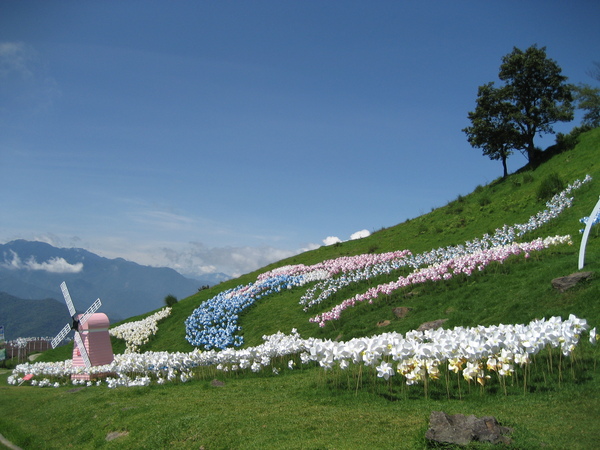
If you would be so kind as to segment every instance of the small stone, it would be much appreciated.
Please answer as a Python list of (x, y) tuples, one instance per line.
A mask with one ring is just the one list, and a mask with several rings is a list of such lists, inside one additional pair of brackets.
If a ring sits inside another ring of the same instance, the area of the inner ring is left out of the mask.
[(79, 392), (85, 389), (85, 387), (79, 387), (77, 388), (73, 388), (66, 391), (69, 393), (74, 393)]
[(440, 319), (428, 322), (422, 324), (418, 327), (417, 331), (423, 331), (440, 328), (448, 319)]
[(385, 320), (377, 323), (378, 328), (379, 327), (383, 327), (387, 326), (391, 324), (390, 320)]
[(412, 309), (413, 308), (403, 307), (396, 307), (392, 310), (396, 317), (401, 318), (405, 318), (409, 313)]

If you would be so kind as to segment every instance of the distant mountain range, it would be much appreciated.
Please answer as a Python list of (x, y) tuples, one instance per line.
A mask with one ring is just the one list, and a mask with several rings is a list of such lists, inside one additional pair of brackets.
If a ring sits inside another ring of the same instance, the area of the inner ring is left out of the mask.
[[(120, 258), (108, 259), (79, 248), (56, 248), (44, 242), (17, 240), (0, 245), (0, 294), (0, 325), (5, 325), (6, 338), (42, 336), (53, 336), (70, 319), (59, 285), (65, 280), (78, 313), (83, 312), (99, 297), (103, 303), (100, 312), (107, 314), (112, 323), (157, 309), (164, 305), (164, 297), (170, 294), (180, 299), (193, 295), (201, 286), (217, 284), (229, 278), (226, 274), (212, 274), (203, 279), (190, 279), (169, 268), (146, 267)], [(39, 332), (28, 329), (27, 323), (34, 316), (48, 317)], [(17, 331), (13, 324), (20, 324)]]

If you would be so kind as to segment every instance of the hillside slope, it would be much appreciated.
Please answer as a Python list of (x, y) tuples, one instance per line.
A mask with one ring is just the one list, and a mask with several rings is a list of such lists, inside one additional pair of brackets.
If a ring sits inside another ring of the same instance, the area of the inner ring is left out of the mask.
[[(521, 242), (541, 237), (570, 234), (574, 245), (545, 251), (526, 263), (515, 263), (514, 268), (474, 276), (470, 279), (427, 285), (398, 292), (372, 305), (362, 305), (344, 314), (341, 320), (321, 328), (308, 320), (311, 314), (304, 312), (298, 302), (307, 288), (299, 288), (265, 297), (239, 315), (245, 346), (261, 344), (263, 335), (282, 331), (288, 333), (294, 327), (305, 337), (311, 336), (335, 339), (369, 335), (381, 332), (378, 322), (391, 320), (385, 331), (406, 332), (429, 320), (448, 319), (447, 326), (521, 322), (547, 315), (551, 310), (556, 314), (578, 313), (590, 320), (600, 320), (597, 308), (585, 304), (599, 292), (597, 279), (589, 283), (570, 304), (550, 286), (550, 279), (577, 271), (577, 258), (581, 237), (581, 218), (590, 214), (600, 194), (600, 128), (582, 134), (576, 148), (558, 155), (534, 170), (523, 170), (504, 179), (499, 179), (426, 214), (393, 227), (381, 230), (366, 238), (322, 248), (292, 257), (236, 279), (227, 281), (179, 302), (173, 310), (173, 314), (162, 322), (158, 333), (147, 346), (147, 350), (189, 351), (193, 348), (185, 339), (185, 319), (204, 301), (227, 289), (255, 282), (259, 274), (281, 266), (300, 264), (309, 265), (340, 257), (407, 249), (416, 254), (442, 247), (459, 245), (482, 236), (504, 226), (527, 222), (531, 216), (545, 209), (549, 195), (542, 187), (547, 181), (558, 178), (564, 187), (575, 180), (591, 176), (593, 180), (573, 193), (574, 203), (558, 217), (540, 228), (523, 236)], [(587, 270), (598, 270), (600, 251), (597, 229), (589, 239), (587, 254)], [(365, 291), (374, 284), (389, 280), (385, 277), (381, 280), (358, 283), (336, 294), (328, 305)], [(399, 319), (392, 314), (392, 307), (405, 306), (412, 309), (407, 318)], [(547, 297), (558, 305), (550, 310), (543, 302)], [(553, 265), (546, 264), (547, 258), (552, 258)], [(540, 299), (532, 303), (531, 298)]]

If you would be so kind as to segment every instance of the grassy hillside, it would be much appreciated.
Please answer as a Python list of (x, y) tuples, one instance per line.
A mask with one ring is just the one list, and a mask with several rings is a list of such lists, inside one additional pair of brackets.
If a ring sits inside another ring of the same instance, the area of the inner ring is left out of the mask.
[[(437, 248), (461, 244), (508, 224), (523, 223), (531, 216), (544, 209), (547, 198), (538, 198), (540, 187), (545, 180), (556, 175), (566, 184), (590, 174), (594, 180), (574, 193), (574, 205), (553, 222), (521, 238), (526, 240), (553, 235), (571, 234), (574, 244), (571, 248), (545, 252), (537, 268), (519, 265), (512, 273), (494, 274), (485, 273), (464, 283), (417, 287), (408, 300), (404, 291), (394, 295), (383, 304), (368, 308), (368, 318), (362, 310), (351, 313), (338, 324), (322, 329), (306, 320), (312, 315), (305, 313), (297, 303), (305, 288), (270, 296), (244, 312), (240, 321), (247, 346), (262, 343), (262, 336), (296, 328), (302, 335), (333, 339), (342, 335), (344, 339), (381, 332), (376, 323), (382, 320), (391, 320), (392, 324), (384, 331), (406, 332), (424, 322), (448, 316), (448, 326), (524, 322), (540, 315), (539, 305), (525, 300), (531, 296), (556, 296), (550, 285), (550, 279), (577, 271), (577, 259), (580, 243), (580, 218), (589, 215), (598, 199), (600, 180), (600, 129), (581, 136), (578, 148), (554, 157), (551, 161), (533, 171), (523, 171), (504, 180), (498, 179), (489, 185), (477, 187), (473, 193), (459, 197), (445, 206), (396, 226), (381, 230), (366, 238), (318, 249), (275, 263), (260, 270), (201, 292), (181, 302), (174, 308), (173, 315), (162, 323), (158, 334), (146, 350), (190, 351), (193, 347), (184, 341), (185, 331), (181, 324), (199, 304), (223, 290), (256, 281), (257, 274), (290, 264), (311, 265), (325, 260), (367, 253), (379, 253), (408, 249), (415, 254)], [(587, 253), (588, 269), (598, 262), (597, 229), (590, 238)], [(414, 311), (408, 319), (398, 320), (392, 316), (390, 305), (411, 307)], [(337, 294), (331, 304), (369, 288), (367, 282)], [(465, 317), (458, 316), (458, 311), (464, 311), (460, 304), (465, 295), (479, 300)], [(550, 268), (542, 261), (551, 255), (560, 257), (562, 264)], [(509, 308), (519, 303), (524, 310), (518, 316)], [(510, 275), (510, 284), (505, 284), (501, 278)], [(530, 282), (532, 275), (541, 285)], [(557, 310), (557, 314), (565, 314), (567, 310)], [(432, 304), (439, 304), (440, 308), (432, 308)], [(464, 293), (465, 283), (470, 288)], [(480, 283), (486, 283), (485, 290)]]
[[(311, 364), (292, 370), (281, 368), (278, 376), (270, 372), (224, 372), (211, 368), (199, 370), (195, 381), (131, 388), (92, 387), (74, 392), (67, 386), (55, 389), (7, 386), (5, 373), (2, 384), (0, 430), (3, 435), (24, 448), (55, 448), (70, 445), (80, 448), (112, 447), (243, 448), (425, 448), (424, 436), (431, 411), (495, 416), (504, 424), (514, 428), (513, 438), (517, 448), (595, 448), (600, 431), (592, 412), (598, 410), (600, 389), (599, 350), (584, 340), (573, 358), (563, 359), (559, 352), (539, 354), (531, 368), (515, 374), (509, 385), (491, 384), (485, 388), (449, 377), (429, 385), (407, 386), (398, 375), (385, 382), (372, 370), (357, 369), (325, 371)], [(543, 208), (551, 189), (543, 187), (553, 181), (556, 190), (589, 174), (594, 179), (573, 193), (574, 203), (557, 218), (519, 239), (524, 242), (538, 237), (571, 234), (573, 246), (561, 245), (532, 254), (530, 258), (515, 255), (502, 264), (494, 263), (480, 273), (410, 286), (343, 312), (341, 319), (319, 327), (307, 318), (376, 285), (397, 279), (409, 272), (406, 268), (346, 287), (308, 313), (297, 303), (311, 284), (264, 297), (239, 315), (246, 347), (262, 344), (262, 336), (297, 329), (302, 337), (343, 340), (393, 331), (405, 333), (428, 321), (446, 318), (445, 327), (526, 323), (537, 318), (576, 315), (587, 320), (592, 327), (600, 325), (599, 293), (600, 234), (597, 226), (588, 243), (585, 269), (594, 272), (593, 278), (566, 292), (557, 292), (550, 283), (553, 278), (576, 272), (582, 225), (578, 220), (590, 213), (600, 195), (600, 128), (583, 134), (576, 148), (556, 156), (534, 170), (525, 170), (477, 189), (430, 213), (372, 234), (367, 238), (322, 248), (290, 258), (201, 292), (174, 305), (171, 315), (159, 323), (159, 331), (141, 351), (189, 352), (194, 348), (186, 341), (184, 321), (203, 302), (228, 289), (254, 282), (260, 273), (291, 264), (310, 265), (339, 257), (409, 249), (414, 255), (442, 247), (459, 245), (491, 233), (504, 225), (523, 223)], [(49, 361), (70, 358), (68, 347), (42, 356)], [(407, 316), (399, 319), (391, 310), (399, 306), (410, 308)], [(115, 340), (115, 351), (122, 352), (125, 344)], [(105, 440), (110, 432), (122, 433), (114, 440)], [(389, 324), (382, 328), (377, 324), (387, 320)]]

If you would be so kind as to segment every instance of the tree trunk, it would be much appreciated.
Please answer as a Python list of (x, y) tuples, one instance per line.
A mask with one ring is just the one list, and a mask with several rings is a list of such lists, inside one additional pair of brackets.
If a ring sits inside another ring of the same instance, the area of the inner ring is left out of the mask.
[(537, 166), (539, 162), (539, 152), (535, 146), (533, 140), (533, 136), (529, 141), (526, 150), (529, 163), (529, 165), (533, 168), (537, 167)]
[(503, 170), (503, 178), (507, 178), (508, 174), (507, 167), (507, 158), (504, 154), (501, 159), (502, 160)]

